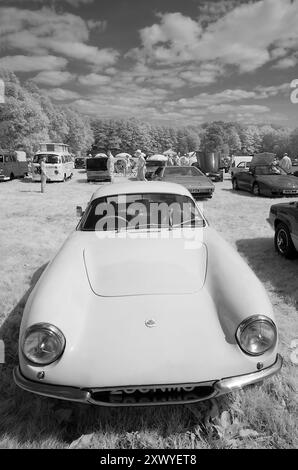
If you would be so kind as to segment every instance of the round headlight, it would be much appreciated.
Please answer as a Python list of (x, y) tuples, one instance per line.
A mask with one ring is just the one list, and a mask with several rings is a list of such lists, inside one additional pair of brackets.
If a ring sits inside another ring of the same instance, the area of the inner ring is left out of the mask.
[(47, 365), (57, 360), (63, 353), (65, 346), (65, 338), (61, 331), (56, 327), (50, 324), (44, 323), (38, 323), (28, 328), (26, 331), (22, 341), (22, 351), (27, 360), (38, 365)]
[(263, 354), (267, 351), (275, 346), (277, 339), (277, 334), (276, 327), (273, 321), (267, 317), (259, 315), (248, 318), (243, 321), (238, 328), (236, 335), (237, 340), (240, 347), (244, 352), (250, 355), (257, 356)]

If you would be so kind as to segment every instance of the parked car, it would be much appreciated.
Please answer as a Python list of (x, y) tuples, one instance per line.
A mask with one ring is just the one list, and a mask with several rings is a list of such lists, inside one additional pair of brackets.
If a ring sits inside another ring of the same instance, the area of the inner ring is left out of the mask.
[(279, 196), (290, 196), (298, 194), (298, 182), (296, 177), (292, 175), (288, 175), (284, 170), (276, 166), (268, 165), (259, 165), (255, 166), (251, 166), (248, 172), (241, 172), (234, 175), (232, 179), (232, 185), (234, 190), (244, 190), (252, 192), (256, 196), (260, 196), (260, 195), (272, 197)]
[(224, 173), (228, 173), (230, 168), (230, 159), (229, 157), (225, 157), (220, 159), (219, 168), (219, 169), (224, 171)]
[(107, 167), (108, 158), (106, 154), (100, 154), (95, 157), (86, 159), (87, 182), (95, 181), (102, 182), (107, 181), (111, 182), (111, 178)]
[(46, 159), (45, 160), (45, 164), (47, 177), (47, 182), (64, 182), (72, 178), (73, 174), (74, 164), (71, 155), (68, 153), (59, 153), (59, 151), (55, 152), (46, 151), (42, 152), (38, 152), (34, 155), (33, 159), (32, 168), (32, 180), (35, 182), (41, 182), (41, 170), (40, 163), (42, 158)]
[(298, 202), (282, 203), (271, 205), (268, 221), (276, 233), (274, 239), (275, 248), (279, 254), (287, 258), (292, 258), (297, 255), (298, 247)]
[(16, 178), (23, 178), (28, 175), (28, 163), (26, 157), (26, 153), (22, 151), (17, 151), (1, 150), (0, 148), (0, 181), (12, 180)]
[(86, 167), (86, 158), (82, 157), (75, 157), (74, 162), (74, 168), (77, 169), (85, 169)]
[(263, 286), (242, 258), (209, 224), (188, 190), (180, 185), (158, 182), (131, 182), (102, 186), (96, 191), (82, 216), (82, 208), (76, 208), (81, 217), (77, 227), (44, 272), (28, 298), (20, 327), (19, 344), (19, 366), (14, 369), (14, 379), (21, 388), (41, 395), (91, 404), (113, 406), (188, 403), (216, 397), (264, 379), (278, 372), (282, 365), (282, 359), (278, 352), (278, 335), (271, 304)]
[(235, 174), (236, 174), (240, 172), (248, 172), (251, 164), (252, 156), (245, 156), (243, 157), (234, 157), (231, 164), (230, 168), (230, 172), (232, 179)]
[(213, 184), (208, 177), (205, 176), (200, 170), (193, 166), (166, 166), (157, 168), (151, 180), (160, 181), (171, 182), (181, 184), (187, 188), (194, 198), (211, 198), (213, 194), (215, 188)]
[(151, 180), (155, 173), (157, 169), (163, 166), (167, 166), (169, 158), (167, 156), (159, 154), (156, 154), (151, 156), (146, 159), (146, 172), (145, 176), (147, 180)]

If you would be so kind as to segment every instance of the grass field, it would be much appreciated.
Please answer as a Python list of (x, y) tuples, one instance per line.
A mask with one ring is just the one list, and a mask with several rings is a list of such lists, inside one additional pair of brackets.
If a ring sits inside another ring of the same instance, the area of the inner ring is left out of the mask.
[(266, 221), (272, 200), (263, 198), (256, 198), (247, 193), (231, 191), (231, 182), (227, 179), (221, 183), (216, 183), (215, 197), (202, 205), (208, 220), (239, 252), (247, 261), (264, 284), (273, 304), (280, 333), (280, 350), (285, 359), (282, 373), (263, 383), (225, 397), (191, 406), (129, 409), (109, 409), (70, 403), (36, 396), (18, 389), (12, 379), (12, 368), (18, 362), (17, 353), (18, 330), (23, 309), (28, 295), (44, 268), (77, 222), (75, 211), (76, 205), (87, 202), (97, 185), (85, 183), (86, 174), (78, 170), (71, 181), (47, 185), (47, 193), (40, 194), (40, 184), (17, 180), (0, 184), (0, 339), (4, 340), (6, 348), (5, 364), (0, 365), (0, 448), (65, 448), (69, 447), (124, 448), (298, 448), (298, 365), (294, 365), (290, 359), (292, 341), (298, 338), (298, 260), (290, 261), (282, 259), (273, 251), (273, 233)]

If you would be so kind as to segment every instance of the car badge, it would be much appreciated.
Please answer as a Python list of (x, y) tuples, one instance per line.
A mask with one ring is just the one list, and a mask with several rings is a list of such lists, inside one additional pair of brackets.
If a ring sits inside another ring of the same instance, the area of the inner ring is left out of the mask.
[(153, 319), (148, 319), (145, 321), (145, 325), (149, 328), (155, 327), (156, 325), (156, 321)]

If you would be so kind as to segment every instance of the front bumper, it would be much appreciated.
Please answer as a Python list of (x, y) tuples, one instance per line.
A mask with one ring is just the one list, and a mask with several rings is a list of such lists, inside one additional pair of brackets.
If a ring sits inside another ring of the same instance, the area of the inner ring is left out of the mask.
[[(253, 373), (206, 382), (176, 385), (140, 386), (128, 389), (133, 390), (128, 393), (126, 388), (106, 388), (88, 389), (48, 384), (29, 380), (22, 375), (19, 367), (16, 367), (13, 372), (15, 383), (24, 390), (48, 397), (103, 406), (143, 406), (193, 403), (222, 395), (260, 381), (277, 373), (282, 367), (282, 358), (278, 353), (275, 363), (268, 367)], [(145, 387), (150, 393), (144, 392)]]

